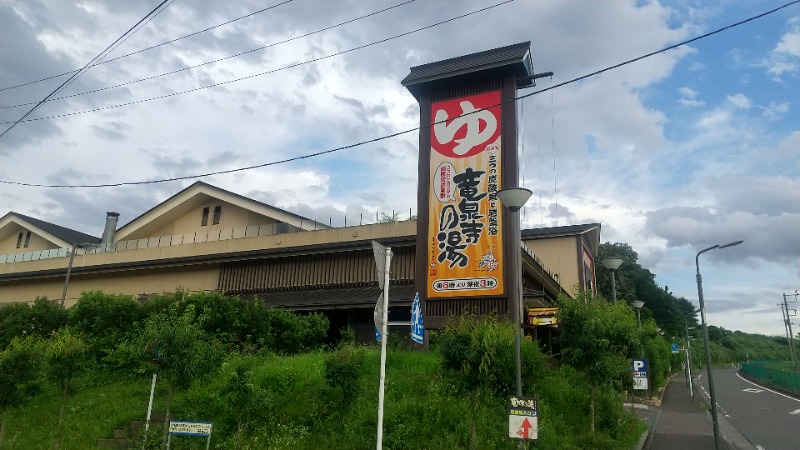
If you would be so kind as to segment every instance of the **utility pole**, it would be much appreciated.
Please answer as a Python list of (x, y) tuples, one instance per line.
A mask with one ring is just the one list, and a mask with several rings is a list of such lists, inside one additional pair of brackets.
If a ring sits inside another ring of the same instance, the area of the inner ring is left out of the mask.
[[(794, 338), (792, 326), (790, 310), (788, 307), (788, 300), (789, 294), (783, 293), (783, 304), (778, 306), (782, 306), (782, 312), (784, 316), (784, 322), (788, 337), (789, 346), (792, 362), (795, 367), (797, 367), (797, 359), (796, 350), (794, 344)], [(797, 302), (798, 292), (797, 294), (797, 290), (794, 295), (795, 299), (794, 302)], [(791, 310), (796, 313), (796, 308)]]

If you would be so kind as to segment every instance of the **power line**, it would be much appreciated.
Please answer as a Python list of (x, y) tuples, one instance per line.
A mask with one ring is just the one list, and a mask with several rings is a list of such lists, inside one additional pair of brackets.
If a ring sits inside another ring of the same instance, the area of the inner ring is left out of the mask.
[[(407, 0), (407, 1), (361, 16), (307, 33), (277, 42), (210, 61), (164, 73), (115, 85), (74, 94), (67, 96), (52, 98), (47, 101), (52, 101), (61, 100), (84, 95), (91, 94), (139, 83), (178, 73), (242, 56), (273, 47), (297, 40), (326, 31), (386, 12), (411, 3), (417, 0)], [(35, 103), (33, 102), (14, 105), (4, 106), (0, 106), (0, 109), (10, 109)], [(271, 72), (261, 74), (266, 74)]]
[[(329, 154), (397, 137), (406, 134), (427, 129), (441, 122), (435, 122), (430, 124), (409, 129), (343, 146), (309, 154), (272, 162), (225, 170), (210, 172), (202, 174), (152, 180), (89, 185), (51, 185), (0, 180), (0, 184), (14, 185), (28, 187), (51, 188), (98, 188), (153, 184), (182, 180), (203, 178), (216, 175), (228, 174), (287, 163)], [(641, 60), (717, 34), (774, 13), (789, 6), (800, 3), (800, 0), (795, 0), (771, 10), (710, 32), (655, 51), (573, 79), (517, 97), (513, 101), (522, 99), (558, 88)], [(468, 113), (460, 116), (475, 114), (486, 109), (491, 109), (512, 101), (507, 101)]]
[(145, 17), (141, 19), (133, 26), (100, 53), (91, 60), (78, 71), (65, 81), (16, 121), (12, 123), (9, 127), (0, 134), (0, 139), (18, 124), (22, 122), (49, 99), (59, 93), (78, 78), (89, 69), (94, 62), (102, 59), (107, 54), (127, 39), (127, 37), (135, 33), (147, 21), (159, 13), (169, 5), (163, 6), (175, 0), (163, 0), (159, 5), (148, 13)]
[[(323, 56), (300, 62), (291, 64), (275, 69), (234, 79), (159, 96), (86, 110), (21, 120), (23, 122), (31, 122), (43, 120), (49, 120), (113, 109), (164, 99), (199, 91), (230, 84), (266, 75), (332, 58), (387, 42), (454, 21), (510, 3), (516, 0), (506, 0), (499, 3), (429, 25), (366, 44)], [(6, 124), (10, 122), (0, 122), (0, 124)]]
[[(177, 38), (166, 41), (156, 45), (145, 48), (123, 55), (102, 61), (93, 64), (90, 68), (99, 65), (105, 64), (138, 54), (194, 36), (201, 34), (232, 23), (267, 11), (295, 0), (285, 0), (285, 1), (239, 17)], [(0, 88), (0, 91), (13, 89), (49, 80), (73, 73), (77, 72), (81, 69), (76, 69), (70, 71), (17, 85)]]

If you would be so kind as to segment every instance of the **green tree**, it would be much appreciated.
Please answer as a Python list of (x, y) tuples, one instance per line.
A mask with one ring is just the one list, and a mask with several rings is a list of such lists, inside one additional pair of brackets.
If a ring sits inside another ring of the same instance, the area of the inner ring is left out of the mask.
[(69, 381), (85, 368), (89, 355), (90, 347), (81, 336), (72, 333), (68, 327), (63, 327), (47, 342), (45, 353), (47, 364), (47, 373), (50, 379), (62, 385), (62, 395), (56, 432), (56, 439), (53, 446), (56, 450), (60, 446), (67, 399), (70, 389)]
[(76, 304), (68, 310), (70, 328), (83, 335), (92, 346), (96, 357), (110, 351), (126, 336), (133, 331), (139, 322), (143, 320), (144, 314), (140, 303), (131, 296), (127, 295), (113, 295), (104, 293), (100, 291), (89, 291), (81, 294)]
[(166, 380), (168, 384), (168, 395), (166, 406), (164, 429), (164, 441), (166, 441), (170, 416), (170, 410), (175, 390), (188, 388), (192, 382), (204, 374), (210, 373), (219, 367), (222, 355), (222, 348), (217, 341), (207, 335), (199, 323), (195, 321), (194, 305), (190, 305), (182, 314), (178, 314), (178, 309), (174, 306), (163, 313), (158, 313), (146, 319), (135, 347), (139, 349), (142, 358), (154, 363), (160, 379)]
[[(660, 287), (655, 280), (656, 275), (638, 263), (638, 255), (629, 244), (622, 243), (603, 243), (600, 247), (598, 261), (608, 257), (620, 257), (624, 262), (615, 273), (617, 297), (619, 301), (628, 303), (634, 300), (640, 300), (646, 303), (641, 311), (643, 322), (652, 317), (659, 326), (671, 335), (682, 335), (684, 330), (684, 316), (687, 316), (690, 326), (697, 323), (694, 314), (696, 310), (693, 304), (685, 298), (677, 297), (669, 291), (668, 287)], [(601, 264), (596, 264), (596, 273), (598, 292), (606, 298), (612, 298), (611, 273)]]
[(41, 359), (41, 340), (30, 336), (25, 338), (14, 338), (5, 350), (0, 351), (0, 413), (3, 417), (0, 421), (0, 447), (2, 447), (5, 433), (11, 408), (20, 405), (29, 397), (39, 390), (38, 382)]
[(587, 292), (581, 292), (575, 301), (563, 295), (559, 296), (560, 309), (558, 316), (561, 333), (560, 337), (562, 360), (585, 375), (590, 385), (590, 396), (589, 407), (591, 431), (595, 432), (595, 407), (596, 387), (601, 386), (621, 388), (620, 381), (628, 378), (630, 360), (640, 347), (640, 337), (636, 319), (633, 310), (623, 302), (613, 305), (593, 296)]
[(22, 337), (34, 335), (46, 338), (50, 336), (57, 330), (67, 324), (68, 315), (66, 311), (60, 307), (58, 303), (50, 301), (45, 298), (37, 298), (32, 305), (21, 303), (14, 303), (0, 307), (0, 348), (5, 348), (14, 337)]
[(442, 366), (458, 390), (470, 396), (471, 410), (470, 445), (472, 449), (478, 448), (477, 426), (476, 422), (478, 401), (482, 394), (496, 392), (513, 392), (515, 384), (514, 345), (514, 329), (509, 323), (500, 323), (494, 318), (479, 320), (465, 316), (456, 321), (450, 322), (437, 335), (436, 349), (442, 357)]
[(398, 222), (400, 219), (400, 214), (399, 212), (395, 212), (393, 211), (391, 215), (387, 214), (383, 212), (380, 213), (380, 218), (378, 219), (378, 223), (391, 223)]

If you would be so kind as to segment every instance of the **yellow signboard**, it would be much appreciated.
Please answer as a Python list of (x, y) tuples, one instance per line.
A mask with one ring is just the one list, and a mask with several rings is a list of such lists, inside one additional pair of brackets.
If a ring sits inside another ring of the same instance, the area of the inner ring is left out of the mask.
[(502, 295), (504, 291), (501, 206), (495, 195), (501, 187), (501, 91), (492, 91), (484, 93), (432, 103), (429, 214), (429, 227), (427, 295), (431, 298)]

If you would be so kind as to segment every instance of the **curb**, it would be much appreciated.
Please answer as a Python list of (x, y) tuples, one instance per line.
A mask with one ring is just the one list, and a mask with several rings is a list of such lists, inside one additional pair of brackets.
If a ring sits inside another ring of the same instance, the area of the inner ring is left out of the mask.
[[(732, 450), (753, 450), (758, 449), (749, 440), (736, 429), (734, 425), (727, 420), (723, 415), (717, 414), (718, 424), (722, 440), (727, 444), (728, 448)], [(700, 396), (698, 395), (706, 408), (706, 416), (709, 422), (713, 424), (713, 419), (711, 413), (710, 397), (707, 391), (702, 385), (698, 384)]]

